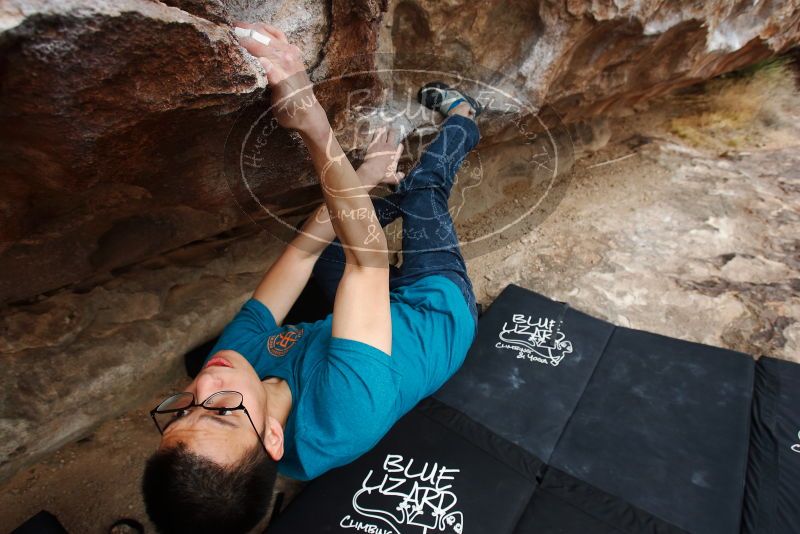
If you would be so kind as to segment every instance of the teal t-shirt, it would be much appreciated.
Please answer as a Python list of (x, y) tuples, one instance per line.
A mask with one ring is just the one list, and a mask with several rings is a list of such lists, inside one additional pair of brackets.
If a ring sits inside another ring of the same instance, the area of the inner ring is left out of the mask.
[(445, 277), (434, 275), (391, 291), (392, 356), (361, 342), (331, 337), (332, 315), (321, 321), (278, 327), (268, 307), (254, 299), (247, 301), (232, 322), (226, 327), (211, 354), (224, 349), (234, 350), (247, 358), (261, 378), (278, 377), (287, 382), (292, 394), (292, 408), (285, 429), (285, 454), (278, 467), (281, 473), (300, 480), (311, 479), (335, 467), (347, 464), (373, 447), (398, 419), (425, 397), (437, 390), (462, 364), (475, 333), (474, 321), (462, 293), (454, 283)]

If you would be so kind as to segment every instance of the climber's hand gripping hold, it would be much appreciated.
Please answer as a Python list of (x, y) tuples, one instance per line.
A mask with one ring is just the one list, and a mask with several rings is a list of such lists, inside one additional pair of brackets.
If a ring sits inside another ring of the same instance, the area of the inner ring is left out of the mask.
[[(236, 22), (236, 33), (243, 47), (256, 58), (265, 70), (272, 94), (273, 113), (281, 126), (289, 129), (301, 131), (313, 128), (323, 129), (328, 125), (324, 110), (314, 96), (313, 87), (305, 69), (300, 48), (289, 43), (285, 34), (275, 27), (264, 23), (256, 23)], [(254, 32), (247, 36), (238, 29), (250, 30)]]

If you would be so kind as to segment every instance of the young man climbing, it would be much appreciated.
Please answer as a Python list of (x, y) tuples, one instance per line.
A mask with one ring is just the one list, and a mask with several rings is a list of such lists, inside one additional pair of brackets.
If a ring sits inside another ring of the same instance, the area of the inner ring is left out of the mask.
[[(282, 126), (297, 131), (305, 142), (321, 182), (324, 202), (268, 271), (250, 299), (224, 331), (201, 372), (184, 391), (163, 401), (152, 413), (163, 439), (146, 466), (142, 488), (150, 519), (164, 532), (245, 532), (260, 522), (268, 506), (277, 471), (304, 481), (349, 462), (373, 447), (398, 419), (422, 399), (435, 391), (459, 368), (473, 339), (477, 317), (475, 300), (447, 204), (456, 170), (480, 137), (474, 119), (481, 107), (470, 97), (442, 84), (432, 83), (419, 90), (421, 103), (448, 116), (435, 140), (426, 148), (419, 163), (389, 196), (372, 201), (367, 192), (378, 183), (393, 179), (401, 149), (391, 132), (382, 131), (372, 140), (365, 163), (355, 172), (335, 138), (323, 109), (315, 99), (297, 48), (289, 44), (282, 32), (266, 24), (238, 25), (258, 32), (237, 31), (244, 47), (260, 61), (267, 72), (276, 116)], [(281, 324), (312, 274), (334, 302), (333, 313), (322, 321), (288, 326)], [(389, 266), (386, 238), (380, 227), (403, 216), (402, 267)]]

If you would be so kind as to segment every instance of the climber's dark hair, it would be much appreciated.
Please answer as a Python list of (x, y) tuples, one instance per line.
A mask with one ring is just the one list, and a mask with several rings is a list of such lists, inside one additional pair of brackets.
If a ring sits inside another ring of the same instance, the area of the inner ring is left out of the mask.
[(225, 467), (194, 453), (180, 442), (177, 446), (159, 450), (148, 459), (144, 472), (142, 490), (148, 515), (159, 531), (166, 534), (179, 533), (246, 533), (259, 523), (267, 511), (276, 477), (277, 463), (264, 452), (259, 443), (248, 451), (236, 466)]

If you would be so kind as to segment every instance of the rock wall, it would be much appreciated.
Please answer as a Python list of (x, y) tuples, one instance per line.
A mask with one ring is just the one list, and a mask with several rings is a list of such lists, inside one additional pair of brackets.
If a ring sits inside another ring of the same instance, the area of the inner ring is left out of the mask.
[[(798, 42), (800, 11), (797, 0), (752, 2), (596, 1), (556, 1), (513, 0), (505, 2), (402, 0), (387, 5), (376, 0), (319, 1), (173, 0), (164, 3), (146, 0), (9, 0), (0, 5), (0, 162), (3, 172), (0, 199), (0, 302), (18, 301), (80, 281), (90, 286), (120, 267), (243, 224), (247, 221), (227, 190), (222, 150), (236, 114), (263, 97), (264, 77), (260, 67), (237, 44), (230, 31), (230, 20), (272, 20), (300, 45), (316, 79), (335, 76), (351, 69), (370, 69), (373, 51), (389, 52), (415, 68), (430, 68), (431, 54), (444, 68), (458, 66), (468, 75), (495, 74), (485, 82), (514, 85), (534, 106), (553, 105), (567, 122), (630, 107), (653, 96), (765, 58)], [(297, 189), (295, 178), (308, 170), (301, 153), (277, 144), (271, 155), (282, 159), (281, 173), (263, 177), (259, 185), (264, 194)], [(333, 109), (344, 91), (330, 90), (321, 95)]]
[(483, 3), (466, 1), (404, 0), (396, 3), (390, 14), (392, 27), (384, 29), (385, 37), (395, 48), (420, 54), (439, 49), (448, 59), (457, 58), (465, 65), (479, 65), (511, 79), (536, 106), (554, 105), (568, 122), (615, 109), (624, 109), (670, 90), (700, 81), (763, 59), (796, 43), (798, 39), (799, 5), (794, 1), (777, 2), (725, 1), (690, 2), (680, 1), (595, 1), (577, 0), (532, 2), (523, 0)]
[[(0, 299), (0, 360), (6, 370), (0, 378), (0, 479), (88, 430), (104, 419), (127, 410), (160, 386), (179, 366), (181, 354), (215, 334), (247, 294), (279, 244), (263, 236), (249, 238), (222, 254), (233, 235), (249, 225), (256, 212), (244, 213), (232, 197), (226, 178), (224, 144), (238, 116), (259, 108), (265, 92), (264, 75), (257, 63), (238, 46), (228, 27), (233, 20), (271, 20), (301, 45), (315, 81), (372, 68), (379, 61), (398, 67), (451, 69), (518, 92), (536, 108), (553, 107), (568, 124), (611, 113), (625, 113), (654, 96), (775, 55), (800, 41), (800, 2), (578, 1), (442, 2), (431, 0), (317, 2), (313, 0), (253, 1), (139, 0), (7, 0), (0, 5)], [(297, 139), (279, 132), (264, 150), (279, 165), (256, 180), (256, 191), (274, 209), (288, 206), (287, 198), (312, 200), (317, 188)], [(364, 83), (376, 99), (381, 77), (366, 76), (325, 85), (319, 96), (337, 120), (347, 92)], [(509, 158), (501, 146), (509, 134), (486, 122), (484, 143), (495, 146), (498, 163)], [(490, 118), (502, 124), (502, 109)]]
[[(369, 48), (369, 43), (349, 41), (348, 37), (375, 33), (371, 12), (338, 8), (331, 12), (323, 2), (272, 2), (261, 10), (232, 2), (230, 8), (211, 2), (171, 2), (189, 11), (146, 0), (96, 1), (4, 2), (0, 8), (0, 163), (3, 173), (0, 194), (0, 303), (24, 299), (60, 287), (104, 275), (117, 268), (243, 224), (247, 220), (231, 197), (223, 172), (223, 147), (236, 115), (261, 97), (266, 83), (260, 65), (239, 47), (226, 22), (229, 18), (277, 21), (295, 41), (304, 45), (306, 63), (317, 68), (328, 54), (323, 70), (336, 73), (338, 58), (352, 56), (354, 46)], [(269, 176), (259, 186), (267, 192), (291, 189), (292, 175)], [(283, 151), (284, 167), (297, 175), (305, 164), (301, 151)]]

